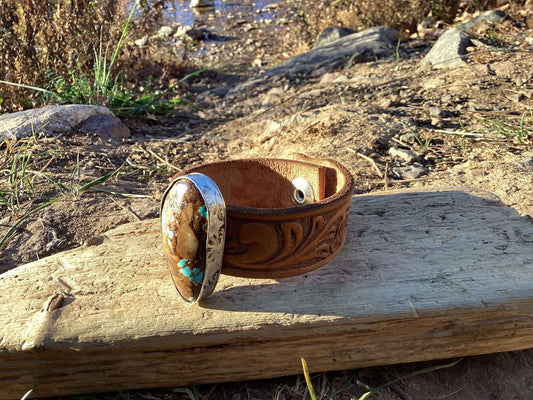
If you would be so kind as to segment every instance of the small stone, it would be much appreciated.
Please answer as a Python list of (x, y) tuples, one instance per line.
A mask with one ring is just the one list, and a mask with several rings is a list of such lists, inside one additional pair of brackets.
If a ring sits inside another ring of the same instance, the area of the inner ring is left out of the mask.
[(208, 212), (203, 198), (197, 187), (189, 179), (178, 179), (166, 194), (161, 211), (161, 224), (164, 250), (172, 277), (176, 287), (181, 296), (188, 302), (195, 302), (199, 297), (205, 273), (206, 253), (206, 244), (208, 217)]
[(533, 167), (533, 156), (528, 156), (517, 162), (520, 166), (529, 168)]
[(520, 93), (516, 93), (509, 96), (508, 97), (511, 101), (518, 102), (520, 102), (524, 100), (525, 99), (525, 95), (523, 93), (519, 92)]
[(384, 98), (378, 101), (379, 106), (386, 109), (392, 106), (392, 100), (389, 98)]
[(430, 124), (434, 127), (440, 127), (442, 124), (442, 119), (440, 118), (432, 118)]
[(399, 139), (401, 141), (405, 143), (412, 144), (416, 143), (417, 141), (417, 136), (411, 133), (406, 133), (408, 134), (402, 134)]
[(348, 79), (347, 76), (339, 72), (328, 72), (322, 76), (320, 80), (320, 84), (325, 85), (333, 83), (345, 82), (349, 80)]
[(186, 34), (194, 40), (201, 41), (201, 40), (205, 40), (207, 32), (207, 30), (198, 28), (193, 28), (186, 31)]
[(174, 28), (170, 26), (163, 26), (159, 29), (158, 33), (158, 36), (163, 38), (167, 38), (171, 36), (175, 33), (175, 28)]
[(395, 147), (391, 147), (389, 150), (389, 154), (393, 157), (400, 158), (409, 163), (411, 163), (415, 161), (419, 158), (417, 154), (409, 150), (399, 148)]
[(141, 38), (134, 41), (135, 45), (139, 46), (137, 47), (142, 47), (146, 45), (148, 42), (148, 36), (145, 36)]
[(434, 106), (429, 109), (429, 114), (431, 118), (439, 118), (443, 116), (443, 112), (441, 108)]
[(458, 154), (452, 154), (451, 158), (453, 159), (451, 160), (455, 162), (463, 160), (464, 158), (462, 155)]
[(444, 94), (441, 98), (441, 102), (443, 105), (447, 105), (452, 103), (452, 96), (449, 94)]
[(176, 31), (173, 36), (177, 38), (180, 38), (186, 35), (186, 32), (191, 29), (191, 26), (183, 25), (181, 25), (176, 28)]
[(394, 167), (391, 172), (397, 177), (401, 179), (416, 179), (428, 174), (428, 169), (420, 165), (409, 165), (411, 166), (399, 167)]

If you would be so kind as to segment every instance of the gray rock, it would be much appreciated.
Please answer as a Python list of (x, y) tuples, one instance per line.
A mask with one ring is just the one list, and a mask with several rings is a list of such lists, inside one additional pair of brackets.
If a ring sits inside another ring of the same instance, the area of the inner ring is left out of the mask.
[(148, 44), (148, 36), (145, 36), (141, 38), (134, 41), (135, 45), (142, 47)]
[(521, 166), (523, 167), (532, 168), (533, 166), (533, 156), (528, 156), (516, 162)]
[(515, 102), (519, 102), (523, 101), (526, 97), (523, 93), (519, 92), (520, 93), (515, 93), (511, 95), (507, 96), (510, 100)]
[(357, 32), (357, 31), (349, 28), (341, 27), (328, 27), (323, 30), (317, 39), (313, 47), (314, 48), (320, 47), (328, 44), (343, 37)]
[(277, 66), (266, 71), (257, 77), (248, 80), (238, 85), (227, 93), (226, 99), (230, 100), (241, 94), (247, 94), (261, 86), (263, 92), (267, 91), (275, 82), (283, 77), (292, 78), (296, 77), (305, 78), (315, 74), (320, 70), (322, 75), (339, 66), (339, 63), (355, 54), (362, 54), (367, 59), (383, 58), (393, 56), (393, 51), (397, 41), (398, 33), (395, 29), (384, 27), (375, 27), (343, 37), (323, 46), (315, 48), (309, 51), (286, 60)]
[(400, 158), (409, 163), (416, 161), (419, 157), (417, 154), (409, 150), (404, 149), (395, 147), (391, 147), (389, 150), (389, 154), (393, 157), (398, 158)]
[(186, 31), (186, 35), (197, 41), (205, 40), (208, 32), (205, 28), (192, 28)]
[(430, 107), (429, 112), (430, 117), (433, 118), (438, 118), (443, 116), (444, 114), (442, 109), (436, 106), (432, 106), (434, 107)]
[(401, 179), (416, 179), (428, 174), (428, 169), (420, 165), (410, 165), (403, 167), (394, 167), (391, 171), (394, 176)]
[(405, 133), (407, 134), (402, 134), (399, 139), (403, 142), (405, 143), (412, 144), (417, 143), (417, 137), (412, 133)]
[[(94, 128), (94, 132), (100, 134), (104, 134), (106, 138), (113, 137), (129, 137), (129, 130), (121, 121), (117, 119), (111, 111), (105, 107), (88, 105), (52, 105), (37, 109), (32, 109), (10, 114), (4, 114), (0, 116), (0, 137), (10, 140), (19, 139), (30, 136), (34, 133), (36, 134), (43, 133), (46, 135), (56, 135), (71, 132), (76, 129), (82, 127), (87, 123), (89, 128)], [(97, 121), (107, 126), (100, 129), (97, 128)], [(96, 118), (97, 114), (101, 117)]]
[(505, 13), (499, 10), (491, 10), (481, 14), (476, 18), (455, 28), (449, 30), (440, 37), (422, 61), (421, 66), (431, 66), (435, 68), (457, 67), (466, 64), (464, 57), (467, 53), (467, 47), (472, 46), (471, 36), (466, 32), (474, 30), (482, 24), (488, 21), (496, 22), (505, 18)]
[(477, 30), (477, 28), (487, 22), (498, 22), (506, 18), (506, 14), (501, 10), (490, 10), (482, 13), (477, 17), (470, 21), (462, 24), (458, 27), (462, 30), (467, 31)]
[(341, 82), (346, 82), (349, 80), (347, 76), (339, 72), (328, 72), (321, 77), (320, 84), (324, 85)]
[(176, 32), (176, 28), (171, 26), (162, 26), (157, 33), (159, 37), (165, 38), (169, 38), (171, 36)]
[(191, 26), (185, 25), (181, 25), (176, 28), (176, 32), (174, 33), (174, 37), (176, 37), (180, 38), (186, 35), (186, 32), (192, 28)]
[(453, 28), (444, 33), (437, 41), (421, 62), (421, 66), (431, 66), (434, 68), (438, 68), (457, 67), (466, 64), (464, 57), (467, 53), (466, 48), (471, 45), (470, 36), (461, 29)]
[(86, 133), (94, 133), (105, 139), (118, 138), (126, 138), (131, 136), (128, 128), (117, 118), (112, 115), (106, 114), (95, 114), (83, 122), (79, 127), (79, 131)]

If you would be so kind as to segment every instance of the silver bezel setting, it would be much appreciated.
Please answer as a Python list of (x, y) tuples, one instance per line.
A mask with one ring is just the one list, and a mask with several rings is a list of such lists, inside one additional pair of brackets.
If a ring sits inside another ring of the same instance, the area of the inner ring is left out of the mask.
[(313, 189), (309, 182), (305, 178), (301, 177), (296, 177), (292, 182), (293, 188), (294, 188), (293, 192), (293, 196), (292, 200), (295, 205), (300, 206), (310, 204), (315, 202), (315, 198)]
[(177, 181), (184, 179), (188, 180), (196, 186), (204, 200), (208, 215), (208, 219), (206, 237), (206, 261), (204, 277), (198, 298), (192, 302), (180, 295), (188, 305), (194, 304), (210, 295), (215, 289), (220, 273), (222, 265), (224, 250), (226, 227), (226, 206), (222, 195), (218, 187), (210, 177), (200, 173), (189, 173), (175, 178), (166, 189), (163, 195), (161, 203), (161, 211), (168, 193)]

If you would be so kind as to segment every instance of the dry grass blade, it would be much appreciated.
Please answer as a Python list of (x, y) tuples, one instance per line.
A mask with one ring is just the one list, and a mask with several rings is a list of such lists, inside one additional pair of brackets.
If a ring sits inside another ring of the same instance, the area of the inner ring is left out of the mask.
[(304, 375), (309, 393), (312, 400), (317, 400), (317, 399), (311, 380), (307, 364), (304, 358), (301, 358), (301, 361), (303, 369)]
[(121, 172), (121, 168), (117, 169), (82, 186), (78, 186), (68, 189), (56, 180), (43, 173), (40, 174), (52, 182), (57, 184), (64, 190), (62, 195), (42, 204), (35, 208), (27, 212), (20, 218), (13, 225), (0, 240), (0, 252), (4, 249), (12, 235), (15, 233), (19, 225), (31, 216), (41, 210), (66, 197), (68, 193), (77, 194), (81, 193), (93, 187), (106, 181)]
[(383, 178), (384, 176), (377, 165), (373, 159), (358, 152), (354, 150), (349, 148), (349, 151), (364, 159), (369, 162), (377, 173), (380, 178)]
[[(438, 370), (443, 369), (450, 368), (458, 364), (462, 359), (462, 358), (458, 360), (449, 364), (439, 365), (422, 369), (400, 377), (393, 380), (370, 390), (362, 395), (359, 399), (360, 400), (366, 399), (368, 397), (372, 394), (376, 394), (388, 387), (400, 381), (411, 378), (418, 375), (424, 374)], [(368, 387), (364, 384), (365, 388)]]

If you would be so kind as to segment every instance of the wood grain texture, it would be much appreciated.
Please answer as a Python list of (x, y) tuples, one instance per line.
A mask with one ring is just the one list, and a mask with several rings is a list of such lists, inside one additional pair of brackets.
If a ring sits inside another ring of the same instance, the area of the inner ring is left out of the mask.
[(116, 391), (103, 372), (121, 389), (171, 386), (264, 378), (301, 373), (300, 357), (305, 357), (311, 371), (322, 371), (533, 348), (533, 223), (530, 217), (522, 217), (491, 196), (468, 189), (451, 189), (427, 192), (392, 191), (353, 197), (345, 247), (334, 261), (309, 274), (277, 280), (257, 280), (222, 276), (213, 295), (197, 306), (183, 305), (169, 275), (160, 242), (158, 220), (151, 220), (122, 226), (92, 240), (91, 245), (65, 252), (18, 267), (0, 276), (0, 399), (19, 398), (37, 382), (33, 397)]

